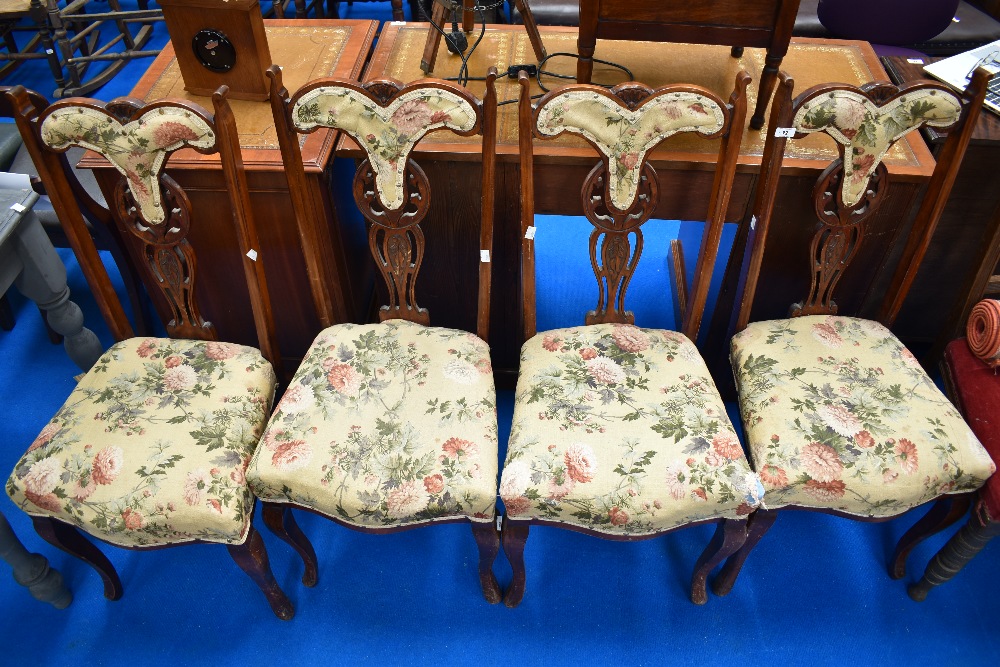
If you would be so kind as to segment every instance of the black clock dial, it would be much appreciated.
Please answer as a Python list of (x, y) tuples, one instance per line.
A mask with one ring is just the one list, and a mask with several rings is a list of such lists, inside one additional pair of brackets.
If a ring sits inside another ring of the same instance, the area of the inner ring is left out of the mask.
[(226, 72), (232, 69), (236, 61), (237, 55), (236, 50), (231, 41), (221, 31), (210, 29), (204, 29), (195, 34), (192, 41), (192, 48), (199, 62), (208, 69), (215, 72)]

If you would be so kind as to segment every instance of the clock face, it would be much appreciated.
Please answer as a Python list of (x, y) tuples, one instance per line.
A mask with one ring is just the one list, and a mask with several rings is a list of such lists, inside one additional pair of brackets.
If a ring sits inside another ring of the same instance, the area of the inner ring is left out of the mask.
[(221, 31), (210, 29), (204, 29), (195, 34), (192, 41), (192, 48), (199, 62), (208, 69), (215, 72), (226, 72), (232, 69), (236, 61), (237, 53), (231, 41)]

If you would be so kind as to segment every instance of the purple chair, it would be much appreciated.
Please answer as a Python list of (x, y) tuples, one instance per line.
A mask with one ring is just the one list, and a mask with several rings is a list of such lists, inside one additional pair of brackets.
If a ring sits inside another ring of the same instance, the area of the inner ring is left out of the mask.
[(899, 47), (928, 41), (942, 32), (949, 26), (959, 6), (959, 0), (819, 0), (817, 11), (818, 17), (823, 26), (838, 38), (869, 41), (879, 56), (904, 55), (924, 55), (913, 50)]

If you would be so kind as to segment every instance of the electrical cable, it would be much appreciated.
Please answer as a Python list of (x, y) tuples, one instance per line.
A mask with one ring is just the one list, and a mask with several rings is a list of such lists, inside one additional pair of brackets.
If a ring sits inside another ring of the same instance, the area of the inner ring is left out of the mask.
[[(426, 9), (421, 5), (420, 14), (445, 40), (449, 51), (459, 56), (461, 60), (461, 65), (457, 76), (444, 78), (464, 87), (471, 81), (485, 81), (485, 77), (471, 77), (469, 70), (469, 60), (485, 36), (486, 26), (486, 12), (504, 5), (504, 0), (498, 0), (490, 4), (476, 5), (472, 8), (477, 14), (480, 21), (480, 30), (477, 39), (467, 50), (456, 51), (453, 47), (453, 37), (457, 32), (468, 45), (464, 34), (458, 31), (456, 12), (460, 9), (458, 0), (453, 0), (451, 4), (452, 20), (452, 33), (448, 34), (428, 17)], [(516, 78), (522, 70), (534, 76), (542, 93), (534, 95), (530, 99), (538, 99), (550, 90), (542, 81), (542, 76), (575, 81), (575, 76), (544, 70), (543, 66), (552, 58), (558, 57), (581, 58), (578, 54), (565, 52), (548, 53), (537, 65), (513, 65), (508, 68), (506, 74), (509, 78)], [(625, 73), (628, 77), (627, 81), (635, 81), (633, 73), (626, 66), (610, 61), (594, 58), (593, 62), (613, 67)], [(517, 99), (498, 101), (498, 106), (516, 103)], [(606, 88), (613, 88), (616, 84), (593, 84)]]

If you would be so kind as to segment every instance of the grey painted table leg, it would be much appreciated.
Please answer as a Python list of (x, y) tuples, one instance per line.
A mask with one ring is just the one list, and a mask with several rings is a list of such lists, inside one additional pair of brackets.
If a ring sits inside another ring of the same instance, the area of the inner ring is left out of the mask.
[(17, 538), (4, 515), (0, 512), (0, 558), (13, 567), (13, 577), (17, 583), (28, 588), (32, 596), (41, 601), (50, 603), (58, 609), (65, 609), (72, 601), (72, 595), (64, 585), (62, 577), (58, 571), (50, 567), (46, 558), (42, 555), (29, 553)]
[(930, 590), (950, 580), (962, 570), (1000, 531), (1000, 522), (993, 522), (979, 502), (973, 509), (968, 520), (962, 527), (941, 549), (930, 561), (922, 578), (908, 588), (908, 595), (914, 600), (919, 602), (924, 600)]
[(100, 341), (92, 331), (84, 327), (83, 315), (79, 306), (69, 299), (70, 293), (66, 283), (66, 269), (34, 213), (28, 210), (17, 231), (16, 250), (23, 264), (23, 269), (14, 284), (20, 292), (33, 301), (46, 313), (46, 319), (53, 330), (64, 336), (64, 346), (69, 357), (84, 371), (89, 370), (101, 355), (103, 351)]

